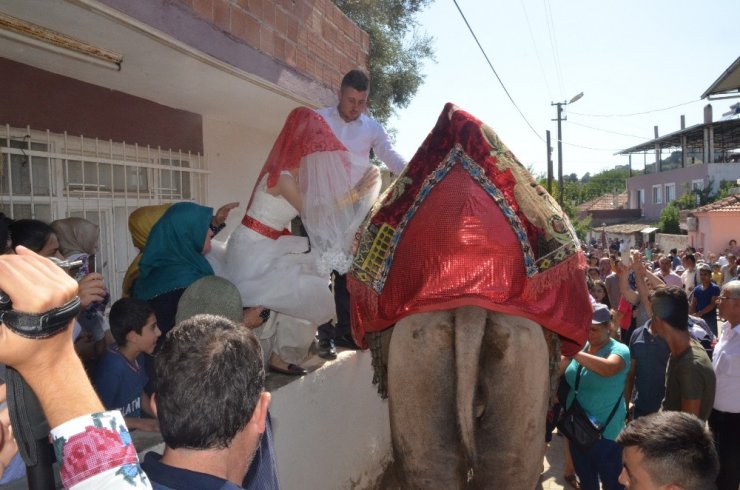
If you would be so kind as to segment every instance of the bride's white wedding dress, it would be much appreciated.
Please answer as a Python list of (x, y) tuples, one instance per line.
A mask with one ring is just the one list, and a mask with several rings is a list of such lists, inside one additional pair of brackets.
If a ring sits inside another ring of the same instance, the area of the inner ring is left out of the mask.
[[(285, 235), (276, 239), (266, 236), (267, 233), (274, 235), (290, 228), (291, 221), (299, 212), (282, 197), (272, 196), (266, 192), (264, 179), (255, 191), (252, 203), (246, 214), (252, 227), (241, 224), (234, 230), (227, 243), (223, 274), (240, 290), (244, 306), (261, 305), (272, 310), (309, 321), (315, 324), (322, 324), (333, 317), (334, 301), (329, 288), (329, 276), (319, 273), (317, 265), (319, 259), (316, 250), (306, 253), (309, 249), (308, 239), (304, 237)], [(263, 235), (256, 228), (268, 231)], [(265, 230), (260, 225), (270, 229)]]
[[(378, 194), (380, 185), (379, 178), (368, 185), (363, 177), (371, 166), (369, 162), (352, 156), (336, 137), (321, 116), (307, 108), (296, 108), (288, 117), (263, 168), (243, 221), (228, 239), (224, 250), (213, 250), (209, 255), (215, 271), (235, 284), (239, 290), (245, 307), (261, 305), (273, 311), (269, 321), (255, 332), (261, 340), (267, 359), (272, 351), (286, 362), (298, 364), (305, 359), (318, 325), (325, 323), (335, 316), (334, 300), (329, 285), (331, 270), (346, 273), (351, 263), (351, 244), (355, 233)], [(282, 174), (296, 179), (296, 187), (302, 203), (301, 220), (311, 240), (282, 233), (299, 213), (284, 197), (267, 194), (266, 188), (276, 186)]]

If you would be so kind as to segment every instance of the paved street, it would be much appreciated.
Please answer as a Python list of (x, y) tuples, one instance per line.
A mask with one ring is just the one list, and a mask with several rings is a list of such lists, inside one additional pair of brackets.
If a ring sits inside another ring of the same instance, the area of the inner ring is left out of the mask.
[(544, 462), (544, 469), (541, 481), (541, 486), (537, 489), (546, 490), (550, 490), (571, 489), (571, 486), (567, 486), (563, 478), (564, 471), (563, 452), (563, 443), (564, 439), (556, 434), (554, 434), (546, 455)]

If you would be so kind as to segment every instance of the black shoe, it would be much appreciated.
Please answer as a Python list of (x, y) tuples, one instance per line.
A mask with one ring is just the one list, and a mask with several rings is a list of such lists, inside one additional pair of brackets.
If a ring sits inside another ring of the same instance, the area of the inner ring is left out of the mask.
[(334, 339), (334, 345), (343, 348), (353, 350), (360, 350), (360, 348), (354, 341), (351, 335), (343, 335)]
[(333, 360), (337, 358), (337, 354), (335, 346), (334, 341), (330, 339), (320, 340), (318, 344), (318, 356), (324, 359)]
[(269, 370), (278, 373), (286, 375), (295, 376), (302, 376), (307, 374), (308, 372), (307, 370), (297, 365), (293, 364), (288, 364), (287, 369), (281, 368), (271, 365), (269, 365)]

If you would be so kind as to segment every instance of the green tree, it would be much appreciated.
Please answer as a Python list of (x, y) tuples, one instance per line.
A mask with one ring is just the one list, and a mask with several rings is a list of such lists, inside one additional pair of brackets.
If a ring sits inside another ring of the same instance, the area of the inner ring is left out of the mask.
[(416, 16), (433, 0), (334, 0), (334, 2), (348, 17), (369, 34), (370, 42), (369, 71), (371, 83), (369, 102), (373, 117), (383, 124), (387, 123), (397, 108), (404, 108), (408, 105), (425, 78), (421, 71), (424, 60), (434, 60), (434, 53), (432, 45), (433, 38), (419, 31)]
[(675, 201), (665, 207), (661, 213), (658, 225), (662, 233), (675, 234), (681, 234), (682, 232), (679, 225), (679, 220), (680, 220), (678, 207), (674, 204)]

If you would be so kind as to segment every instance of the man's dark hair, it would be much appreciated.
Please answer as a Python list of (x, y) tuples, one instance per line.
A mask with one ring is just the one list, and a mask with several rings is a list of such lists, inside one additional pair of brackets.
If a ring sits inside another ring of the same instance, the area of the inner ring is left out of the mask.
[(11, 235), (13, 251), (19, 244), (37, 253), (41, 251), (44, 247), (49, 238), (54, 232), (50, 225), (40, 220), (28, 219), (21, 219), (15, 221), (9, 225), (9, 230)]
[(138, 299), (128, 297), (122, 298), (115, 302), (111, 308), (109, 316), (110, 330), (113, 337), (117, 345), (122, 346), (126, 345), (127, 341), (126, 337), (128, 333), (133, 331), (140, 335), (143, 328), (150, 316), (154, 311), (150, 305), (145, 301)]
[(719, 468), (718, 458), (711, 434), (702, 421), (693, 415), (684, 412), (670, 411), (661, 411), (633, 420), (618, 436), (615, 442), (622, 447), (636, 447), (643, 455), (643, 465), (655, 485), (660, 486), (676, 483), (686, 490), (710, 490), (715, 488), (715, 481)]
[(369, 79), (368, 75), (364, 72), (358, 69), (354, 69), (345, 74), (341, 82), (340, 90), (348, 87), (352, 88), (360, 92), (364, 92), (368, 90), (369, 86)]
[(673, 255), (677, 255), (677, 248), (671, 248), (669, 252), (669, 253)]
[(162, 436), (167, 446), (174, 449), (223, 449), (229, 446), (236, 435), (245, 428), (253, 413), (264, 387), (265, 375), (259, 342), (249, 330), (223, 317), (212, 315), (197, 315), (182, 322), (169, 332), (155, 360), (155, 367), (157, 383), (156, 400), (157, 413)]
[(668, 287), (661, 287), (654, 289), (650, 295), (653, 315), (661, 319), (670, 325), (674, 329), (682, 331), (688, 331), (688, 298), (685, 292), (681, 287), (674, 286)]
[(696, 258), (694, 254), (692, 253), (687, 253), (684, 257), (684, 259), (691, 263), (695, 265), (696, 263)]

